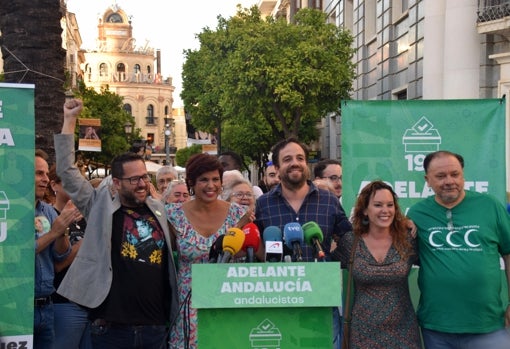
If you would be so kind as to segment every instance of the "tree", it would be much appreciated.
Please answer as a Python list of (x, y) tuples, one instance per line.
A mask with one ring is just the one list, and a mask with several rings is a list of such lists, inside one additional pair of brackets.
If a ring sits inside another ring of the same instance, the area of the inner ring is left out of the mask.
[(254, 159), (261, 159), (276, 141), (291, 136), (296, 136), (306, 143), (318, 138), (316, 125), (326, 114), (339, 110), (340, 100), (349, 98), (355, 71), (351, 58), (354, 52), (351, 47), (352, 37), (349, 32), (332, 24), (326, 23), (327, 15), (319, 10), (303, 9), (295, 15), (295, 25), (282, 20), (262, 19), (258, 7), (248, 9), (238, 8), (237, 15), (227, 20), (219, 16), (216, 31), (206, 28), (198, 35), (200, 49), (185, 51), (186, 59), (183, 68), (183, 91), (181, 95), (186, 109), (192, 116), (191, 124), (200, 129), (212, 132), (221, 124), (221, 137), (223, 144)]
[(61, 20), (63, 16), (63, 2), (58, 0), (0, 0), (0, 25), (1, 35), (0, 40), (2, 55), (4, 63), (4, 82), (13, 83), (35, 84), (35, 145), (48, 153), (54, 159), (53, 134), (60, 132), (63, 114), (62, 107), (65, 100), (64, 81), (65, 52), (62, 46), (62, 33)]
[(202, 153), (202, 145), (200, 144), (193, 144), (191, 146), (177, 150), (175, 158), (176, 162), (177, 165), (183, 167), (185, 166), (188, 160), (192, 155)]

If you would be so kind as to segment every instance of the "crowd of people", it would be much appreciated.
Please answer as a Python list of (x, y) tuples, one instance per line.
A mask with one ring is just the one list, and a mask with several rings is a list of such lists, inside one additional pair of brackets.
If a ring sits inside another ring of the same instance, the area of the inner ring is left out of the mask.
[[(191, 305), (191, 268), (194, 263), (208, 263), (214, 243), (230, 229), (254, 223), (262, 235), (266, 227), (283, 227), (288, 223), (316, 222), (324, 234), (321, 245), (325, 261), (339, 261), (343, 267), (352, 265), (353, 294), (350, 314), (342, 314), (341, 306), (332, 308), (332, 348), (341, 349), (343, 316), (348, 315), (350, 330), (348, 344), (350, 348), (399, 348), (510, 349), (510, 216), (505, 207), (490, 195), (464, 190), (464, 160), (461, 155), (446, 151), (429, 153), (424, 160), (425, 180), (435, 194), (413, 205), (406, 217), (400, 208), (397, 196), (391, 186), (379, 178), (371, 182), (359, 192), (351, 218), (347, 216), (342, 206), (342, 164), (335, 159), (325, 159), (316, 164), (312, 175), (308, 165), (308, 148), (296, 138), (284, 139), (273, 146), (260, 183), (255, 187), (243, 175), (242, 160), (236, 153), (228, 152), (219, 155), (197, 154), (188, 159), (183, 180), (171, 166), (164, 166), (157, 172), (153, 184), (141, 155), (129, 151), (112, 159), (111, 174), (100, 182), (87, 180), (75, 165), (74, 136), (77, 119), (83, 107), (81, 100), (73, 99), (65, 102), (62, 132), (54, 136), (56, 163), (50, 167), (43, 151), (35, 152), (35, 254), (34, 349), (187, 348), (207, 347), (199, 341), (197, 311)], [(419, 266), (420, 301), (416, 312), (411, 301), (408, 278), (412, 266)], [(299, 255), (285, 246), (284, 254), (291, 256), (293, 261), (312, 262), (317, 260), (316, 250), (304, 245)], [(256, 261), (265, 261), (262, 239), (256, 254)], [(504, 285), (509, 288), (508, 303), (502, 302), (500, 295)], [(500, 260), (506, 268), (506, 286), (501, 283)], [(233, 260), (245, 258), (242, 251)]]

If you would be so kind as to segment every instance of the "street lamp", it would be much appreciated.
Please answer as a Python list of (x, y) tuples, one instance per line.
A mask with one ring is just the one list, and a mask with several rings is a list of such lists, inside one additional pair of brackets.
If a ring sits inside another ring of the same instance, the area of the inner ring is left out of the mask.
[(165, 146), (166, 160), (166, 164), (167, 166), (170, 165), (170, 151), (169, 142), (171, 133), (170, 128), (170, 126), (167, 122), (165, 125), (165, 129), (164, 133), (165, 137)]
[(132, 125), (128, 120), (124, 125), (124, 129), (125, 133), (128, 137), (132, 134)]

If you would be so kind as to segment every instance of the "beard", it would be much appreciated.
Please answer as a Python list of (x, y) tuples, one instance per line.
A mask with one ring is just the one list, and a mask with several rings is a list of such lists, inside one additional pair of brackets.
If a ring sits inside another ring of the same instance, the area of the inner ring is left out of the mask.
[(307, 168), (295, 167), (289, 168), (289, 172), (290, 171), (297, 169), (303, 170), (302, 171), (299, 176), (295, 175), (290, 176), (288, 172), (287, 172), (282, 176), (281, 177), (281, 183), (286, 187), (291, 190), (296, 190), (301, 188), (305, 185), (306, 181), (308, 178), (308, 173)]
[(146, 190), (146, 194), (142, 199), (135, 193), (138, 188), (135, 190), (121, 190), (120, 189), (119, 194), (122, 204), (129, 207), (142, 206), (145, 202), (147, 198), (148, 194), (148, 190)]

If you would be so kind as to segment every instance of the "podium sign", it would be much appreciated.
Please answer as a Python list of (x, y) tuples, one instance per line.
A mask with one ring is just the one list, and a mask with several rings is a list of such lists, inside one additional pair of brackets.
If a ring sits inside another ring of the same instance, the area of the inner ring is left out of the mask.
[(262, 263), (240, 264), (193, 264), (192, 269), (192, 306), (198, 309), (198, 338), (199, 348), (251, 348), (255, 349), (270, 348), (332, 348), (332, 308), (341, 306), (341, 272), (339, 263), (327, 262), (325, 263)]

